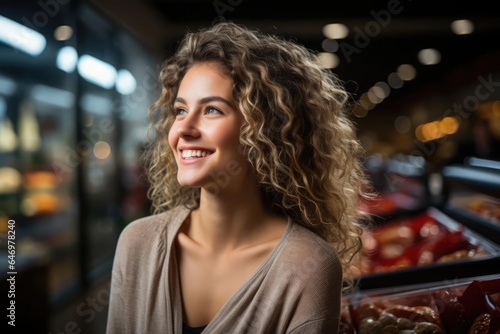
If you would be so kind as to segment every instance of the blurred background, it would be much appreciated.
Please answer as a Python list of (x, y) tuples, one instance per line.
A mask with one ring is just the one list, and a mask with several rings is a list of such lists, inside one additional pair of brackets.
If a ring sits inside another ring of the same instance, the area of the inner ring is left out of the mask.
[[(157, 79), (160, 62), (173, 53), (185, 32), (208, 26), (217, 21), (228, 20), (294, 40), (317, 53), (324, 68), (333, 71), (344, 83), (353, 98), (350, 113), (367, 154), (366, 168), (380, 195), (377, 203), (360, 203), (364, 209), (382, 218), (425, 209), (430, 206), (440, 207), (458, 220), (462, 218), (451, 204), (458, 203), (456, 193), (490, 201), (493, 208), (482, 218), (471, 218), (463, 224), (499, 243), (498, 215), (500, 142), (500, 16), (488, 1), (335, 1), (183, 0), (64, 0), (14, 1), (0, 0), (0, 228), (2, 295), (13, 289), (6, 279), (15, 271), (16, 330), (21, 333), (104, 333), (111, 266), (117, 239), (123, 227), (135, 219), (150, 214), (150, 204), (146, 196), (147, 186), (139, 161), (145, 140), (148, 121), (147, 109), (160, 93)], [(9, 237), (15, 232), (15, 267), (9, 270)], [(3, 305), (9, 307), (10, 296)]]

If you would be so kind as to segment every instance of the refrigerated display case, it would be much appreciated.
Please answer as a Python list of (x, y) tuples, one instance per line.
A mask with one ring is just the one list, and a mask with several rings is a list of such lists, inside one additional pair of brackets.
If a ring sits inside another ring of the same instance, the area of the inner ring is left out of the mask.
[(346, 296), (343, 300), (342, 316), (341, 320), (340, 333), (350, 334), (393, 333), (429, 333), (440, 334), (497, 333), (500, 329), (500, 277), (496, 275), (485, 275), (458, 280), (437, 282), (430, 284), (419, 284), (400, 288), (396, 287), (388, 289), (376, 289)]
[(372, 215), (373, 219), (377, 222), (414, 212), (418, 212), (424, 209), (430, 205), (428, 174), (428, 167), (426, 162), (422, 157), (399, 154), (389, 159), (385, 160), (378, 156), (373, 156), (367, 159), (365, 163), (365, 168), (377, 195), (373, 200), (363, 200), (360, 204), (360, 209)]
[[(56, 42), (48, 37), (61, 22), (61, 16), (56, 16), (37, 31), (31, 31), (27, 36), (45, 38), (46, 45), (39, 55), (29, 54), (0, 42), (0, 152), (0, 240), (2, 273), (1, 277), (4, 284), (7, 271), (8, 221), (15, 221), (15, 267), (16, 277), (17, 329), (22, 332), (39, 333), (48, 330), (48, 315), (51, 306), (68, 300), (77, 293), (81, 286), (79, 281), (78, 220), (79, 209), (77, 199), (76, 169), (72, 168), (63, 169), (57, 168), (57, 161), (65, 162), (67, 158), (67, 148), (74, 146), (76, 129), (75, 90), (73, 75), (56, 69), (57, 49), (72, 42)], [(3, 23), (14, 24), (36, 6), (32, 4), (14, 4), (1, 13)], [(70, 5), (61, 8), (60, 15), (67, 14), (63, 23), (71, 25)]]
[(141, 173), (141, 149), (145, 141), (148, 118), (147, 113), (159, 88), (155, 66), (155, 58), (136, 40), (119, 28), (104, 15), (90, 6), (80, 6), (78, 13), (78, 44), (83, 56), (111, 70), (105, 71), (95, 78), (87, 78), (83, 75), (79, 76), (78, 109), (78, 123), (81, 130), (77, 134), (77, 140), (80, 145), (88, 147), (88, 152), (81, 161), (80, 188), (79, 196), (82, 207), (81, 222), (82, 268), (85, 281), (89, 285), (95, 285), (105, 279), (109, 279), (117, 240), (122, 229), (132, 220), (149, 214), (149, 203), (146, 196), (147, 186), (143, 181)]
[[(46, 14), (37, 2), (13, 2), (0, 13), (0, 29), (5, 29), (5, 24), (17, 29), (8, 29), (11, 39), (0, 36), (0, 261), (2, 270), (0, 286), (4, 292), (8, 265), (7, 238), (10, 221), (15, 221), (16, 245), (17, 294), (19, 331), (29, 333), (49, 333), (49, 313), (65, 307), (89, 288), (109, 278), (117, 239), (123, 227), (133, 219), (150, 211), (145, 197), (145, 185), (137, 181), (140, 171), (140, 148), (144, 142), (148, 108), (158, 90), (155, 57), (126, 30), (85, 2), (67, 1), (61, 4), (45, 24), (33, 24), (33, 18), (44, 18)], [(108, 80), (105, 87), (98, 84), (98, 80)], [(23, 38), (30, 43), (23, 45)]]
[(500, 265), (500, 246), (494, 243), (450, 217), (436, 207), (432, 206), (422, 211), (382, 222), (365, 230), (363, 237), (364, 241), (362, 250), (359, 259), (359, 269), (357, 278), (359, 282), (358, 288), (362, 290), (407, 285), (491, 274), (497, 272)]
[(469, 166), (465, 165), (447, 166), (442, 171), (445, 196), (441, 205), (444, 212), (466, 226), (499, 245), (500, 245), (500, 162), (495, 162), (491, 161), (488, 165), (490, 167)]

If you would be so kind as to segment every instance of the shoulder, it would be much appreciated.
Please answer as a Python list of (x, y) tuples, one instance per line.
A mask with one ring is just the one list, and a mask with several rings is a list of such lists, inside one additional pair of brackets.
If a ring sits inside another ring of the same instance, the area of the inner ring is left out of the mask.
[(341, 289), (343, 272), (341, 261), (334, 247), (316, 234), (301, 225), (294, 223), (290, 231), (276, 264), (276, 269), (283, 274), (281, 277), (286, 277), (289, 283), (316, 298), (315, 296), (323, 296), (320, 298), (331, 298), (338, 295)]
[(334, 247), (315, 233), (300, 225), (295, 223), (292, 228), (282, 251), (282, 255), (277, 264), (280, 280), (287, 281), (283, 283), (287, 288), (288, 302), (294, 304), (296, 310), (290, 322), (290, 328), (295, 329), (294, 333), (304, 333), (335, 332), (340, 314), (341, 295), (343, 279), (342, 267), (340, 259)]
[(287, 242), (285, 256), (289, 258), (288, 260), (294, 262), (297, 268), (306, 267), (308, 271), (313, 272), (313, 270), (315, 274), (324, 273), (327, 275), (333, 274), (333, 273), (342, 275), (342, 267), (340, 259), (336, 251), (332, 245), (313, 232), (299, 224), (293, 223)]

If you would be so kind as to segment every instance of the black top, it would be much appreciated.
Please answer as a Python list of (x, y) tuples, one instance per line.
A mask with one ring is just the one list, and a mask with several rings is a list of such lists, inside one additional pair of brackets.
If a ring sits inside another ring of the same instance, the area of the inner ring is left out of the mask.
[(201, 334), (203, 330), (208, 326), (204, 325), (206, 326), (195, 327), (191, 327), (183, 323), (183, 334)]

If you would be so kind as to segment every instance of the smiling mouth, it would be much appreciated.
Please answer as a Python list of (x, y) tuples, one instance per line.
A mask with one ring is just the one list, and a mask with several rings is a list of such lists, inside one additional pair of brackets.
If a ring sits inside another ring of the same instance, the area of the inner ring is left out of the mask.
[(184, 159), (191, 159), (202, 158), (212, 154), (213, 153), (212, 151), (200, 150), (182, 150), (181, 153), (181, 157)]

